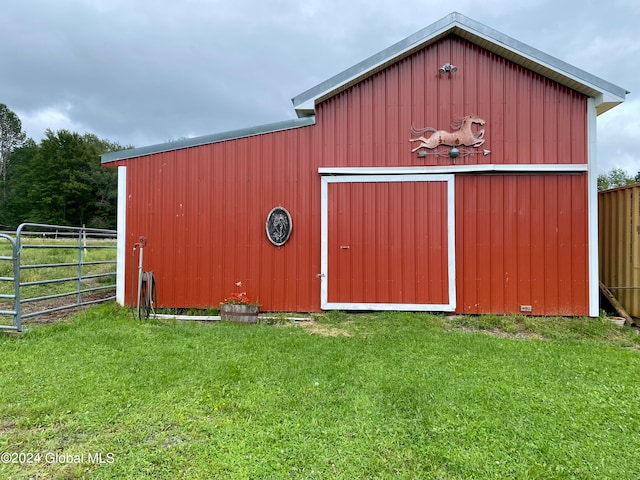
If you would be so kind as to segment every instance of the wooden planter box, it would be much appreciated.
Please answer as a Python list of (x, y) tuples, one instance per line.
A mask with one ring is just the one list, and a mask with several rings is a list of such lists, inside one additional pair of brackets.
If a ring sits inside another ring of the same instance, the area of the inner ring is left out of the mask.
[(231, 304), (220, 304), (220, 312), (221, 320), (232, 321), (244, 323), (257, 323), (258, 318), (259, 306), (257, 305)]

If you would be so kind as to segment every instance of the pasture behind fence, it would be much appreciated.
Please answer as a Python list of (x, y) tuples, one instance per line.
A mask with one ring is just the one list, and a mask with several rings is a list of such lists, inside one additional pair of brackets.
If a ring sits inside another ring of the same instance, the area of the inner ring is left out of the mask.
[(22, 320), (115, 299), (116, 275), (116, 230), (27, 223), (19, 225), (14, 237), (6, 233), (0, 234), (0, 330), (22, 331)]

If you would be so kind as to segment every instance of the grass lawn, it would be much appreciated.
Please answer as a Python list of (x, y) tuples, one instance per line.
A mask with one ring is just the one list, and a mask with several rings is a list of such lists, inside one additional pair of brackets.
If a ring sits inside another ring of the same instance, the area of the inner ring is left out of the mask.
[(34, 327), (20, 336), (0, 335), (0, 452), (5, 452), (0, 463), (0, 478), (144, 478), (167, 479), (251, 478), (564, 479), (640, 479), (640, 336), (596, 319), (539, 319), (497, 317), (455, 318), (418, 314), (326, 315), (306, 325), (259, 325), (134, 320), (126, 309), (104, 304), (58, 324)]

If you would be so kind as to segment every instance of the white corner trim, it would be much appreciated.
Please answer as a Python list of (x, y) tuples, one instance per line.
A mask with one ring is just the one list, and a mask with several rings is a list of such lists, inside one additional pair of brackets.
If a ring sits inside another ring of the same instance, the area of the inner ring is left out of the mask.
[(587, 146), (588, 164), (589, 168), (588, 173), (588, 268), (589, 316), (594, 317), (599, 316), (599, 263), (598, 240), (598, 200), (597, 177), (597, 120), (596, 99), (589, 98), (587, 104)]
[[(455, 311), (456, 305), (455, 228), (455, 177), (451, 174), (416, 174), (411, 175), (407, 174), (373, 175), (369, 174), (357, 175), (325, 176), (321, 177), (321, 266), (320, 281), (321, 309), (326, 310), (367, 310), (380, 311), (384, 310), (405, 311), (428, 311), (451, 312)], [(341, 303), (328, 301), (328, 284), (331, 272), (328, 271), (328, 184), (333, 183), (360, 183), (383, 182), (435, 182), (433, 181), (447, 182), (447, 222), (448, 304), (397, 304), (375, 303)], [(361, 173), (363, 169), (358, 169)]]
[(117, 168), (118, 176), (117, 211), (117, 234), (116, 289), (116, 300), (119, 305), (125, 305), (125, 288), (126, 238), (126, 227), (127, 183), (127, 173), (126, 166), (120, 166)]
[(322, 177), (321, 180), (321, 236), (321, 260), (319, 278), (320, 276), (320, 293), (321, 307), (323, 310), (330, 309), (327, 307), (328, 289), (328, 281), (327, 277), (328, 267), (328, 186), (329, 182), (327, 177)]

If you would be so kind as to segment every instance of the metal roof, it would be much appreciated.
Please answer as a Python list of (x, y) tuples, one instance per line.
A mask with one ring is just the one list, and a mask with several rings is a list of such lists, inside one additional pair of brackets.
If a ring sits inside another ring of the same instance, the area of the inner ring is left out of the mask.
[(187, 148), (224, 141), (297, 128), (315, 124), (315, 116), (304, 117), (251, 127), (179, 140), (148, 146), (113, 152), (108, 153), (101, 155), (101, 163), (107, 163), (141, 156)]
[(623, 102), (628, 91), (499, 32), (459, 13), (454, 12), (427, 27), (300, 94), (291, 100), (299, 117), (315, 114), (315, 105), (395, 63), (417, 51), (449, 35), (457, 35), (482, 48), (579, 92), (596, 99), (596, 107), (598, 115)]
[(628, 91), (609, 82), (551, 56), (454, 11), (442, 19), (302, 93), (291, 99), (299, 119), (289, 120), (164, 143), (104, 154), (101, 157), (101, 162), (106, 163), (136, 157), (273, 132), (307, 126), (315, 123), (315, 105), (331, 97), (396, 62), (448, 35), (457, 35), (482, 48), (579, 92), (596, 99), (596, 109), (598, 115), (623, 102)]

